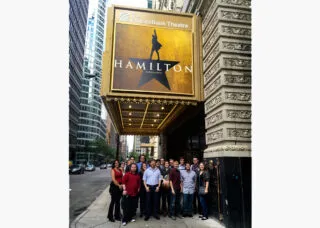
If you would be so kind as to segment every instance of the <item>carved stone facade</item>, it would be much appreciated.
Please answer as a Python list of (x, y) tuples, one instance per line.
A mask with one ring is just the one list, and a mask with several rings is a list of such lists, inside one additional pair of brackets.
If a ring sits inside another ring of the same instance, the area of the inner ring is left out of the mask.
[(208, 132), (206, 135), (206, 142), (209, 143), (213, 143), (213, 142), (221, 140), (223, 137), (223, 129), (218, 129), (220, 130)]
[(214, 46), (210, 51), (210, 53), (208, 53), (209, 49), (206, 53), (204, 60), (203, 59), (204, 65), (203, 63), (204, 69), (202, 70), (206, 71), (208, 68), (221, 53), (232, 54), (239, 54), (250, 55), (251, 53), (251, 42), (249, 41), (238, 41), (234, 39), (222, 38), (214, 45)]
[(204, 158), (229, 156), (234, 157), (246, 157), (251, 156), (251, 58), (251, 0), (218, 0), (208, 1), (204, 0), (199, 2), (195, 7), (196, 1), (192, 1), (186, 8), (188, 12), (200, 14), (202, 18), (203, 60), (204, 91), (205, 103), (205, 115), (206, 140), (207, 148), (204, 154)]
[[(235, 124), (231, 122), (227, 122), (223, 120), (219, 122), (221, 123), (213, 124), (211, 128), (210, 126), (210, 130), (207, 131), (206, 136), (206, 143), (209, 144), (214, 144), (214, 146), (223, 145), (237, 145), (238, 143), (243, 144), (244, 142), (244, 144), (248, 143), (247, 146), (249, 146), (251, 141), (251, 124), (249, 123), (239, 123)], [(229, 143), (232, 142), (237, 142), (237, 144), (233, 143)], [(210, 125), (207, 125), (207, 121), (206, 123), (206, 127)]]
[(205, 119), (205, 125), (206, 129), (211, 129), (211, 128), (223, 123), (243, 123), (250, 124), (251, 122), (251, 116), (252, 114), (250, 108), (240, 105), (226, 104), (217, 108), (217, 109), (210, 113), (208, 113)]
[[(248, 57), (239, 55), (221, 54), (221, 51), (219, 51), (219, 56), (215, 61), (207, 62), (207, 61), (206, 57), (203, 62), (204, 76), (204, 83), (206, 84), (210, 79), (214, 78), (219, 71), (223, 69), (228, 70), (248, 70), (250, 73), (251, 65), (251, 57)], [(210, 65), (208, 64), (211, 63)]]
[(222, 87), (228, 87), (239, 88), (239, 87), (246, 88), (244, 87), (250, 88), (251, 86), (251, 73), (249, 72), (243, 72), (227, 70), (222, 70), (212, 81), (210, 77), (209, 79), (210, 81), (206, 86), (204, 90), (204, 97), (207, 98), (217, 91)]

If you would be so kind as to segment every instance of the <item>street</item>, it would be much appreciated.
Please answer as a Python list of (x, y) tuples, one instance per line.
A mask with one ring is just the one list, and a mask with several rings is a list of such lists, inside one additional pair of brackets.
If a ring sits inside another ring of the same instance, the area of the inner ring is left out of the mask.
[(101, 169), (96, 166), (96, 170), (92, 172), (87, 171), (83, 174), (79, 175), (69, 175), (69, 188), (71, 189), (69, 193), (69, 217), (70, 223), (79, 215), (86, 210), (89, 205), (103, 192), (110, 183), (111, 179), (110, 172), (111, 168), (99, 170)]

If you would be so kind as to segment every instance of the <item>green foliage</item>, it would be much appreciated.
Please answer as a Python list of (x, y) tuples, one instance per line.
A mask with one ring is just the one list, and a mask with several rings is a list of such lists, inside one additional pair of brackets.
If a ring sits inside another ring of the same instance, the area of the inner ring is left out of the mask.
[(137, 152), (133, 151), (131, 152), (130, 152), (128, 156), (129, 156), (129, 158), (133, 156), (135, 159), (135, 161), (138, 161), (139, 154)]
[[(139, 153), (135, 151), (131, 151), (128, 156), (129, 156), (129, 159), (132, 155), (134, 157), (136, 162), (139, 162), (139, 159), (140, 153)], [(149, 153), (141, 153), (141, 155), (144, 155), (146, 159), (146, 161), (148, 161), (150, 156), (149, 157)]]
[(150, 157), (148, 151), (147, 153), (143, 153), (143, 155), (145, 155), (146, 162), (147, 160), (148, 162)]
[(106, 140), (102, 139), (97, 139), (93, 141), (88, 143), (88, 145), (86, 145), (87, 151), (104, 157), (104, 159), (106, 162), (110, 162), (110, 161), (115, 159), (116, 153), (116, 149), (111, 147), (107, 144)]

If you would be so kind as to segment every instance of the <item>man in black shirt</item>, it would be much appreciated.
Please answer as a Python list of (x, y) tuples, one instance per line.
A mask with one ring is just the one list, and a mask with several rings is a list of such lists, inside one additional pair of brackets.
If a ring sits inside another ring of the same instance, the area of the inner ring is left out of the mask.
[(161, 184), (162, 200), (162, 211), (164, 216), (167, 216), (168, 212), (168, 210), (170, 207), (170, 191), (169, 178), (169, 174), (171, 169), (168, 161), (165, 161), (164, 166), (165, 167), (161, 170), (161, 174), (163, 179)]
[(171, 169), (169, 175), (170, 184), (171, 190), (171, 197), (170, 216), (168, 216), (174, 220), (176, 220), (176, 216), (180, 218), (180, 219), (184, 218), (180, 215), (181, 211), (181, 206), (180, 201), (182, 189), (181, 178), (180, 170), (178, 169), (179, 165), (178, 161), (175, 161), (174, 164), (174, 168)]

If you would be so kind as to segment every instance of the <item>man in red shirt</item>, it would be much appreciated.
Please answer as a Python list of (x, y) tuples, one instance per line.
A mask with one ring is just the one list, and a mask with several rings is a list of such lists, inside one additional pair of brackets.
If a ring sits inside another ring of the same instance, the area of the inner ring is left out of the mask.
[(132, 163), (130, 169), (131, 167), (130, 172), (127, 172), (123, 177), (122, 182), (124, 191), (123, 192), (124, 197), (125, 195), (124, 210), (123, 209), (124, 216), (122, 221), (122, 225), (125, 226), (129, 221), (134, 222), (136, 221), (133, 217), (136, 213), (136, 207), (138, 198), (138, 194), (140, 189), (141, 179), (139, 175), (137, 173), (137, 165), (134, 163)]

